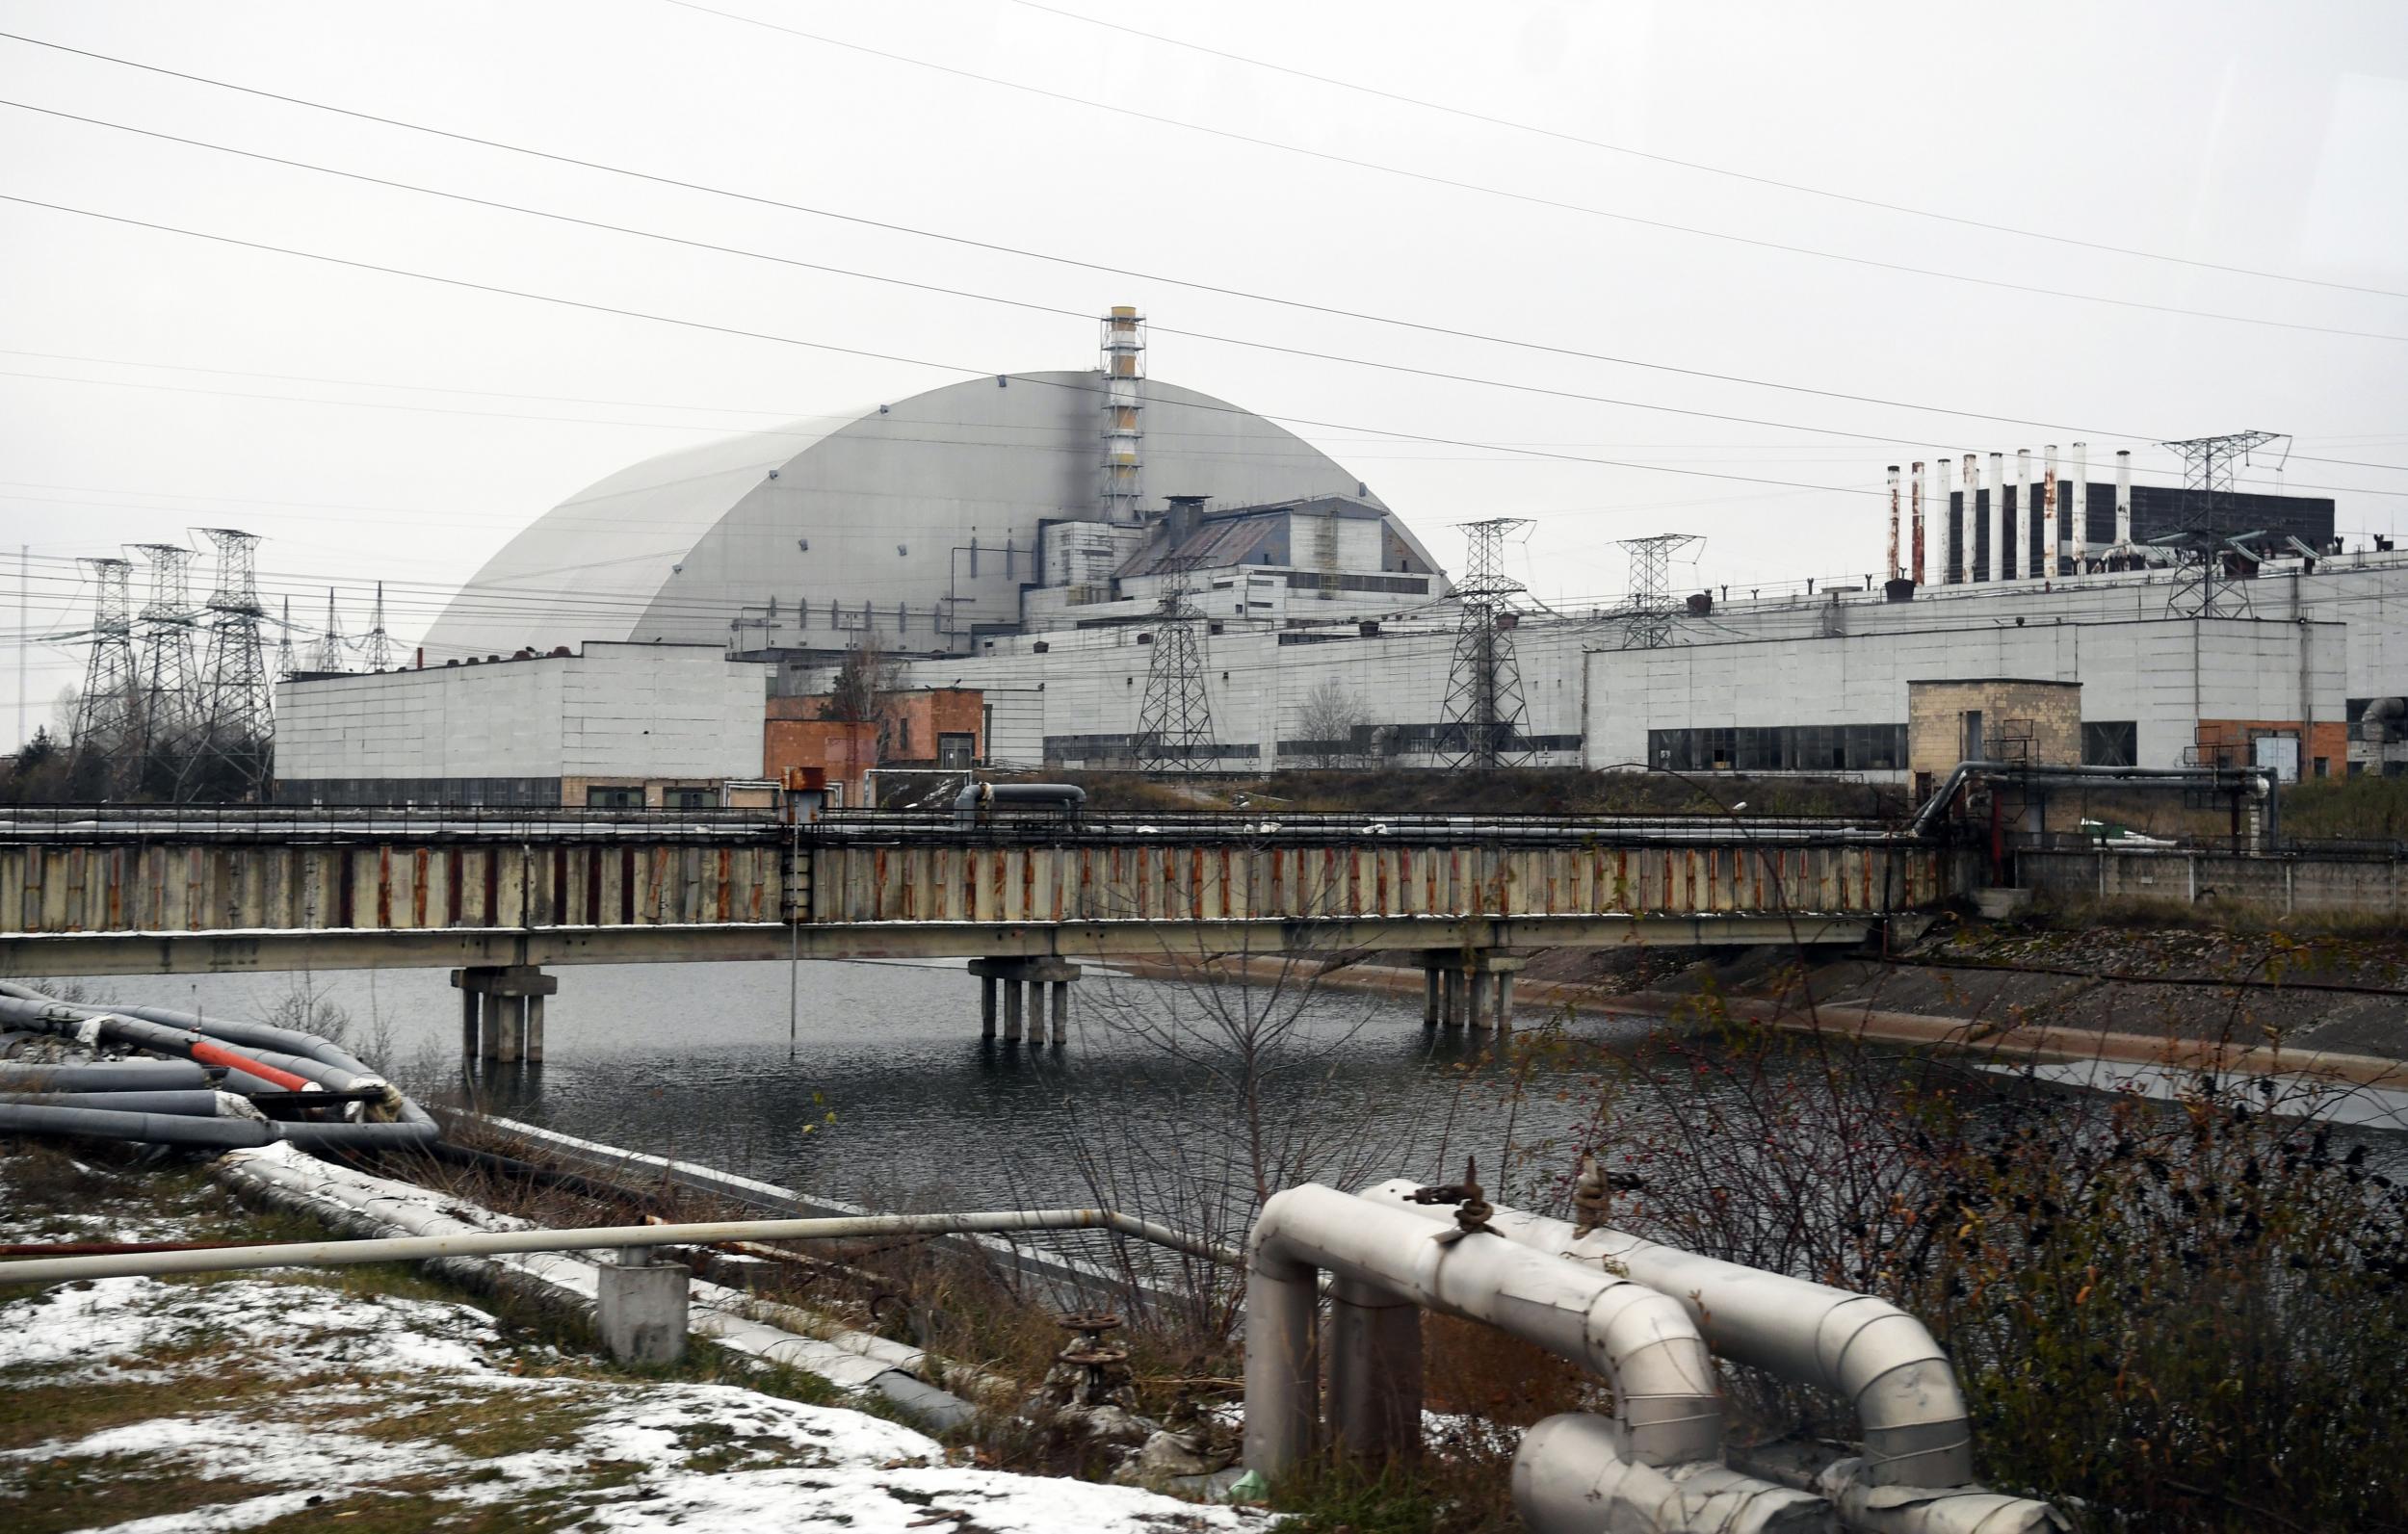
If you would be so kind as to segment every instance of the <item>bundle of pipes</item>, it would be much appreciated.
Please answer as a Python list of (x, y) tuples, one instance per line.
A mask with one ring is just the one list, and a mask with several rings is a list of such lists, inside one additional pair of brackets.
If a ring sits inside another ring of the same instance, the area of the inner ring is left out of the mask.
[[(286, 1140), (302, 1145), (367, 1149), (430, 1144), (440, 1131), (423, 1109), (361, 1062), (326, 1039), (300, 1030), (152, 1007), (105, 1008), (66, 1002), (14, 983), (0, 982), (0, 1023), (16, 1031), (69, 1040), (87, 1058), (56, 1063), (0, 1062), (0, 1133), (59, 1134), (221, 1149), (257, 1147)], [(129, 1057), (101, 1058), (104, 1049), (148, 1052)]]
[[(1266, 1204), (1251, 1239), (1246, 1339), (1246, 1465), (1269, 1476), (1295, 1466), (1313, 1444), (1318, 1344), (1313, 1323), (1315, 1272), (1333, 1274), (1328, 1369), (1333, 1436), (1355, 1452), (1401, 1451), (1419, 1440), (1420, 1309), (1483, 1322), (1595, 1371), (1611, 1387), (1612, 1419), (1577, 1412), (1547, 1418), (1527, 1433), (1512, 1469), (1517, 1508), (1536, 1534), (1600, 1534), (1606, 1530), (1758, 1534), (1839, 1525), (1878, 1534), (2035, 1534), (2067, 1526), (2048, 1505), (1974, 1486), (1969, 1413), (1945, 1355), (1916, 1318), (1878, 1299), (1697, 1256), (1628, 1235), (1484, 1206), (1473, 1184), (1463, 1207), (1433, 1207), (1457, 1189), (1422, 1189), (1401, 1179), (1349, 1196), (1314, 1184), (1281, 1193)], [(1803, 1473), (1784, 1465), (1725, 1465), (1714, 1354), (1838, 1395), (1858, 1413), (1866, 1451)]]

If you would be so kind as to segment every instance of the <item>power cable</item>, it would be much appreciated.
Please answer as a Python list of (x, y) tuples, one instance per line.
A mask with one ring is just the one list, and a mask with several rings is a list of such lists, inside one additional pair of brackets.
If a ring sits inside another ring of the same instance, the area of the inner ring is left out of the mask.
[(2408, 334), (2378, 332), (2152, 303), (1923, 267), (1674, 222), (1478, 183), (1311, 148), (1017, 82), (717, 9), (689, 0), (660, 0), (663, 4), (784, 34), (827, 46), (1068, 104), (1286, 153), (1483, 195), (1680, 234), (1868, 268), (2042, 296), (2179, 316), (2392, 342), (2408, 342)]
[[(674, 325), (726, 336), (761, 341), (973, 377), (1012, 377), (988, 370), (693, 320), (501, 286), (212, 233), (2, 193), (1, 201), (271, 253), (585, 311)], [(1810, 484), (1802, 481), (1675, 468), (1651, 469), (1640, 463), (1528, 448), (1501, 448), (1494, 444), (1300, 417), (1270, 415), (1226, 406), (1182, 402), (1183, 408), (1255, 417), (1287, 425), (1368, 432), (1394, 439), (1513, 454), (1522, 456), (1795, 488), (1822, 489), (1841, 494), (1874, 495), (1874, 490)], [(1023, 382), (1101, 395), (1091, 386), (1060, 384), (1044, 377), (1022, 375)]]
[[(566, 223), (571, 225), (921, 292), (1073, 319), (1092, 318), (1083, 311), (647, 230), (308, 162), (2, 98), (2, 106), (200, 149), (475, 206)], [(1912, 443), (1913, 439), (1683, 407), (1364, 358), (1155, 324), (1154, 332), (1299, 358), (1355, 366), (1440, 381), (1466, 383), (1578, 402), (1858, 440), (1889, 446)], [(393, 406), (449, 413), (472, 413), (429, 406)], [(650, 423), (612, 422), (615, 425), (649, 427)]]
[(1883, 211), (2074, 247), (2234, 274), (2390, 298), (2408, 298), (2407, 292), (2232, 265), (2053, 233), (2039, 227), (2001, 224), (1975, 218), (1857, 195), (1640, 149), (1285, 65), (1031, 0), (1008, 0), (1022, 8), (1234, 63), (1441, 114), (1679, 169)]
[(1988, 412), (1919, 403), (1649, 361), (1548, 343), (1512, 338), (1270, 295), (1040, 251), (865, 217), (575, 157), (286, 94), (0, 30), (3, 39), (247, 95), (554, 163), (902, 235), (1311, 313), (1534, 352), (1829, 399), (2034, 428), (2155, 442), (2163, 434), (2114, 432)]

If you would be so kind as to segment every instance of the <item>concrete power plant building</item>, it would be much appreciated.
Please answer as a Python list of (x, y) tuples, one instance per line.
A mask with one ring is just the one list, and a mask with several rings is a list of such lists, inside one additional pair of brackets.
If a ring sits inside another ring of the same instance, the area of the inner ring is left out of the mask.
[[(1888, 571), (1742, 596), (1720, 591), (1574, 613), (1455, 594), (1426, 548), (1359, 477), (1273, 421), (1145, 375), (1143, 321), (1113, 310), (1092, 370), (1000, 375), (651, 459), (611, 477), (538, 518), (480, 571), (427, 635), (423, 671), (290, 680), (279, 691), (278, 795), (288, 803), (542, 799), (625, 793), (700, 797), (696, 777), (748, 778), (791, 767), (800, 731), (848, 651), (881, 651), (897, 687), (980, 699), (952, 725), (927, 721), (906, 754), (938, 767), (1122, 767), (1161, 762), (1165, 698), (1184, 721), (1183, 764), (1240, 772), (1344, 763), (1432, 767), (1461, 761), (1464, 655), (1511, 664), (1510, 715), (1483, 721), (1506, 760), (1598, 769), (1833, 773), (1909, 785), (1912, 703), (1958, 683), (2011, 684), (2061, 701), (2085, 762), (2154, 767), (2254, 759), (2301, 777), (2408, 770), (2408, 562), (2384, 543), (2343, 550), (2329, 499), (2133, 486), (2124, 458), (2106, 473), (2085, 447), (1929, 461), (1894, 473)], [(2186, 551), (2203, 529), (2256, 541)], [(682, 690), (716, 700), (699, 714), (664, 705)]]

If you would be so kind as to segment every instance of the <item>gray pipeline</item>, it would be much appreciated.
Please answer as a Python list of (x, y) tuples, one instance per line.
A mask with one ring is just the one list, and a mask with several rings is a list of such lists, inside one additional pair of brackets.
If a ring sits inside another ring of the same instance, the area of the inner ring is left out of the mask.
[(305, 1148), (391, 1149), (425, 1145), (430, 1133), (418, 1126), (405, 1123), (284, 1123), (244, 1118), (200, 1118), (155, 1112), (133, 1112), (66, 1105), (0, 1104), (0, 1133), (45, 1134), (229, 1149), (260, 1147), (286, 1140)]
[(201, 1065), (186, 1059), (48, 1064), (0, 1061), (0, 1091), (50, 1093), (116, 1092), (197, 1089), (209, 1086), (209, 1073)]
[(193, 1117), (217, 1117), (222, 1105), (219, 1092), (202, 1088), (198, 1089), (69, 1092), (42, 1091), (21, 1092), (0, 1090), (0, 1105), (67, 1106), (144, 1113), (163, 1113)]

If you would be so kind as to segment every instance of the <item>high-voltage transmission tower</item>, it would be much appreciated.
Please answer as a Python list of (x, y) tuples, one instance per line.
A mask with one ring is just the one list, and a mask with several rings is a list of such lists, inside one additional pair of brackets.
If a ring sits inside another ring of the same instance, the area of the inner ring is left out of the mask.
[(289, 679), (298, 673), (298, 663), (293, 637), (290, 595), (282, 598), (275, 674), (277, 680)]
[(1670, 642), (1674, 611), (1670, 595), (1669, 571), (1673, 557), (1686, 547), (1704, 540), (1698, 534), (1668, 533), (1620, 540), (1629, 557), (1630, 601), (1622, 615), (1625, 648), (1649, 649), (1662, 647)]
[(1519, 742), (1524, 708), (1523, 688), (1513, 645), (1511, 599), (1524, 591), (1524, 585), (1505, 572), (1502, 548), (1507, 536), (1531, 525), (1529, 518), (1494, 518), (1462, 525), (1468, 547), (1466, 574), (1453, 585), (1460, 615), (1436, 750), (1444, 765), (1452, 768), (1519, 765), (1527, 756)]
[(1218, 766), (1205, 678), (1202, 651), (1197, 636), (1199, 614), (1188, 601), (1186, 566), (1174, 562), (1155, 628), (1135, 746), (1139, 766), (1148, 772), (1197, 772), (1214, 770)]
[(235, 529), (201, 529), (217, 550), (217, 582), (208, 602), (209, 627), (200, 761), (201, 775), (218, 780), (211, 787), (230, 796), (254, 797), (266, 779), (273, 737), (272, 697), (263, 629), (265, 613), (256, 590), (256, 535)]
[(336, 673), (345, 670), (345, 654), (347, 644), (342, 635), (334, 589), (329, 586), (326, 626), (315, 648), (312, 669), (324, 673)]
[(2201, 438), (2159, 443), (2184, 460), (2184, 489), (2195, 495), (2180, 530), (2151, 542), (2174, 550), (2180, 562), (2167, 604), (2168, 614), (2186, 617), (2248, 616), (2250, 607), (2246, 588), (2235, 568), (2236, 563), (2255, 557), (2233, 540), (2256, 530), (2234, 525), (2234, 510), (2229, 500), (2236, 490), (2238, 473), (2255, 450), (2289, 438), (2285, 433), (2252, 430)]
[(380, 580), (376, 583), (376, 593), (371, 627), (361, 641), (362, 658), (371, 672), (380, 672), (391, 668), (393, 662), (393, 647), (386, 628), (382, 584)]
[(144, 778), (173, 772), (173, 765), (193, 745), (199, 731), (200, 695), (194, 652), (194, 619), (190, 592), (190, 566), (196, 552), (179, 545), (153, 543), (133, 546), (149, 561), (149, 597), (141, 611), (143, 673), (139, 740)]
[(141, 676), (132, 639), (131, 561), (112, 557), (81, 559), (93, 578), (95, 594), (87, 670), (73, 726), (73, 764), (70, 779), (109, 798), (129, 787), (124, 770), (137, 729)]

